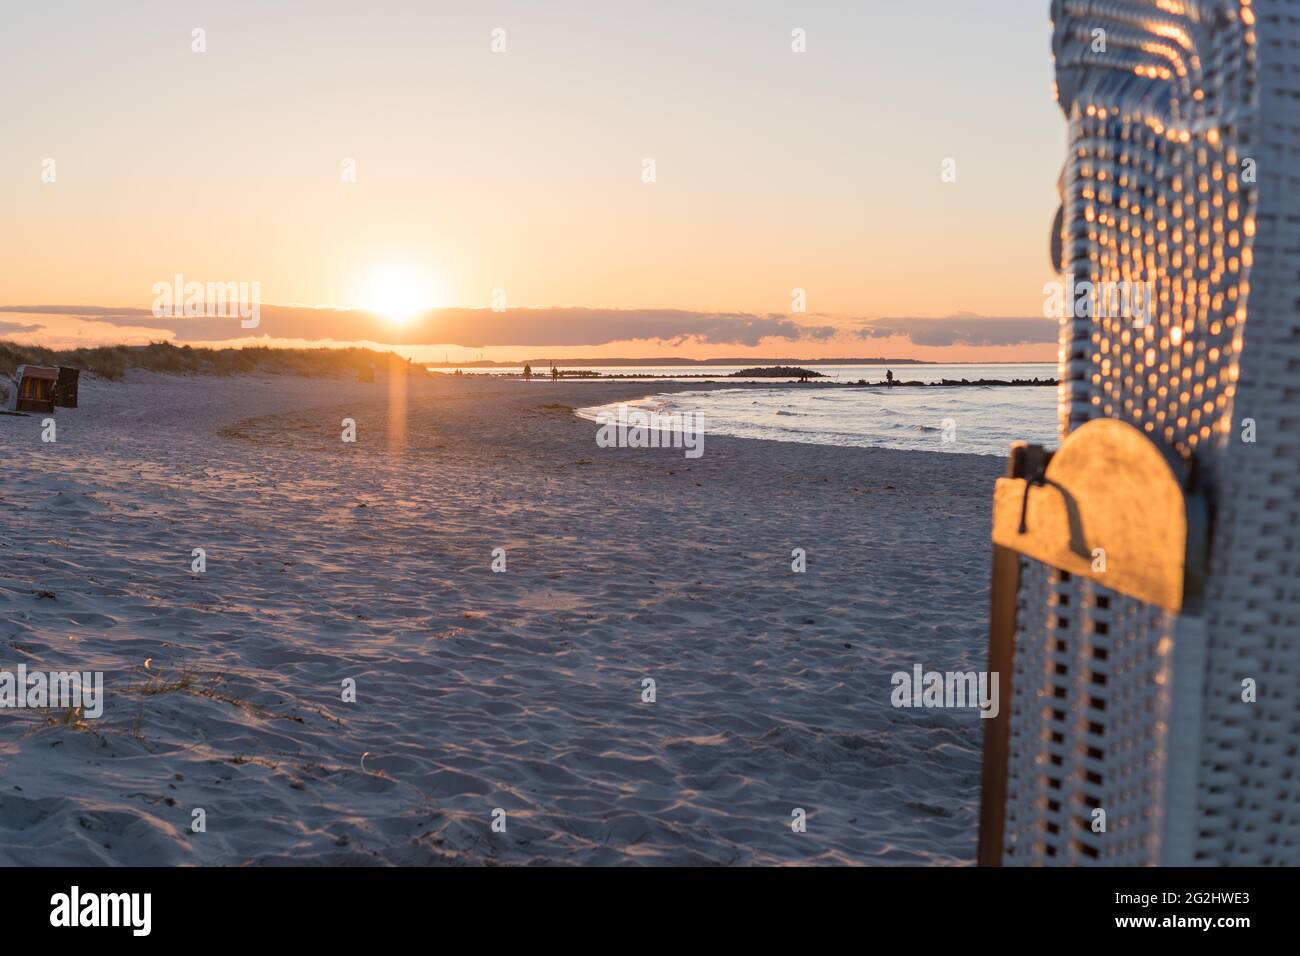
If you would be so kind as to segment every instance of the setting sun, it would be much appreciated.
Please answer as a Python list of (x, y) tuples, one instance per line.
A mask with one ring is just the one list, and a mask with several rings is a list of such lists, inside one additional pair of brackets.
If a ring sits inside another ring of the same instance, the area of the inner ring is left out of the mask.
[(378, 314), (393, 324), (405, 325), (422, 312), (436, 306), (436, 285), (429, 275), (414, 269), (398, 267), (385, 267), (375, 271), (370, 277), (366, 289), (365, 308)]

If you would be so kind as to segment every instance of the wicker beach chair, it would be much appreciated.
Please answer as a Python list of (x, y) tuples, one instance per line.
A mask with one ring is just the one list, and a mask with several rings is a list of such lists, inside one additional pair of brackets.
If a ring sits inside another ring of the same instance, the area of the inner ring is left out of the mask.
[(980, 864), (1300, 864), (1300, 313), (1300, 3), (1295, 0), (1053, 0), (1056, 94), (1070, 124), (1057, 264), (1076, 277), (1152, 284), (1157, 306), (1144, 324), (1119, 316), (1063, 319), (1060, 344), (1060, 447), (1056, 452), (1020, 445), (995, 493), (994, 579), (989, 668), (1000, 672), (1005, 706), (986, 728), (979, 856)]
[(16, 370), (9, 402), (9, 410), (15, 412), (52, 413), (55, 409), (60, 371), (57, 367), (50, 367), (27, 365), (19, 365)]

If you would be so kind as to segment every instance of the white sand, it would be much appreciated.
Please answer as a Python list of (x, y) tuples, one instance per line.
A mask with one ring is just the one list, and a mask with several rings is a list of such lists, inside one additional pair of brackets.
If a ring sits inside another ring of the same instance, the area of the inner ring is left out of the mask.
[[(187, 379), (135, 374), (127, 384), (83, 382), (81, 409), (59, 411), (57, 444), (40, 443), (40, 416), (0, 419), (0, 668), (104, 670), (105, 714), (78, 727), (51, 724), (48, 711), (0, 710), (0, 862), (9, 864), (472, 863), (952, 863), (974, 858), (982, 722), (974, 711), (892, 709), (889, 674), (917, 663), (945, 671), (983, 667), (991, 480), (1003, 469), (995, 458), (706, 438), (704, 458), (687, 462), (679, 450), (597, 449), (594, 427), (564, 409), (661, 390), (644, 384), (494, 382), (461, 378), (411, 383), (403, 416), (387, 385), (286, 378)], [(790, 573), (793, 547), (808, 549), (808, 573)], [(207, 574), (189, 573), (193, 547), (207, 549)], [(342, 417), (357, 419), (357, 444), (340, 442)], [(490, 572), (492, 548), (507, 549), (507, 573)], [(807, 833), (791, 832), (792, 809), (808, 811)], [(206, 833), (189, 832), (194, 807), (206, 810)], [(358, 702), (340, 700), (343, 679), (356, 679)], [(642, 678), (656, 680), (657, 702), (642, 703)], [(507, 810), (507, 832), (489, 829), (495, 807)]]

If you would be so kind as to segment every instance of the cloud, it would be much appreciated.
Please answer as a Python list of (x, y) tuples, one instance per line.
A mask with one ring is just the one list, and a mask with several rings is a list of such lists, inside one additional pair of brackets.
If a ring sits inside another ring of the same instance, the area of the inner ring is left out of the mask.
[(44, 326), (37, 324), (26, 324), (0, 321), (0, 334), (18, 334), (33, 333), (41, 330)]
[(256, 329), (242, 329), (238, 318), (157, 318), (147, 309), (88, 306), (0, 306), (0, 313), (58, 314), (123, 325), (172, 331), (177, 342), (209, 342), (258, 336), (304, 340), (369, 341), (391, 345), (454, 345), (477, 349), (495, 346), (590, 346), (635, 339), (680, 344), (687, 342), (754, 346), (766, 338), (823, 341), (835, 336), (837, 329), (830, 325), (803, 325), (781, 314), (717, 313), (662, 309), (522, 308), (496, 312), (486, 309), (451, 308), (430, 310), (402, 327), (368, 311), (262, 305)]
[(997, 346), (1055, 344), (1058, 340), (1058, 325), (1055, 320), (1038, 317), (986, 317), (964, 312), (945, 318), (884, 318), (863, 320), (854, 333), (864, 339), (904, 336), (917, 346)]
[(111, 307), (75, 305), (18, 305), (16, 306), (0, 306), (0, 314), (28, 314), (73, 316), (87, 318), (112, 317), (141, 317), (153, 315), (149, 309), (139, 308)]

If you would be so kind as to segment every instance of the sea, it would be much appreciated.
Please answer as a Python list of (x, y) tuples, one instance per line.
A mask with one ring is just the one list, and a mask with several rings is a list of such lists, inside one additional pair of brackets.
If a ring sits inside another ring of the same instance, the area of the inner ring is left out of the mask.
[[(1044, 386), (860, 387), (731, 387), (741, 382), (774, 383), (772, 379), (728, 378), (743, 367), (626, 367), (596, 368), (605, 380), (616, 375), (653, 375), (665, 380), (686, 381), (699, 387), (677, 392), (655, 391), (655, 380), (646, 380), (646, 395), (627, 407), (648, 412), (699, 414), (706, 437), (711, 434), (766, 440), (1005, 456), (1009, 443), (1018, 439), (1051, 446), (1057, 443), (1056, 388)], [(1055, 363), (1024, 364), (880, 365), (807, 366), (827, 376), (815, 382), (881, 382), (889, 369), (899, 381), (1054, 379), (1058, 373)], [(603, 411), (617, 415), (616, 405), (581, 407), (576, 414), (594, 422)], [(518, 375), (523, 369), (495, 368), (463, 371)]]

